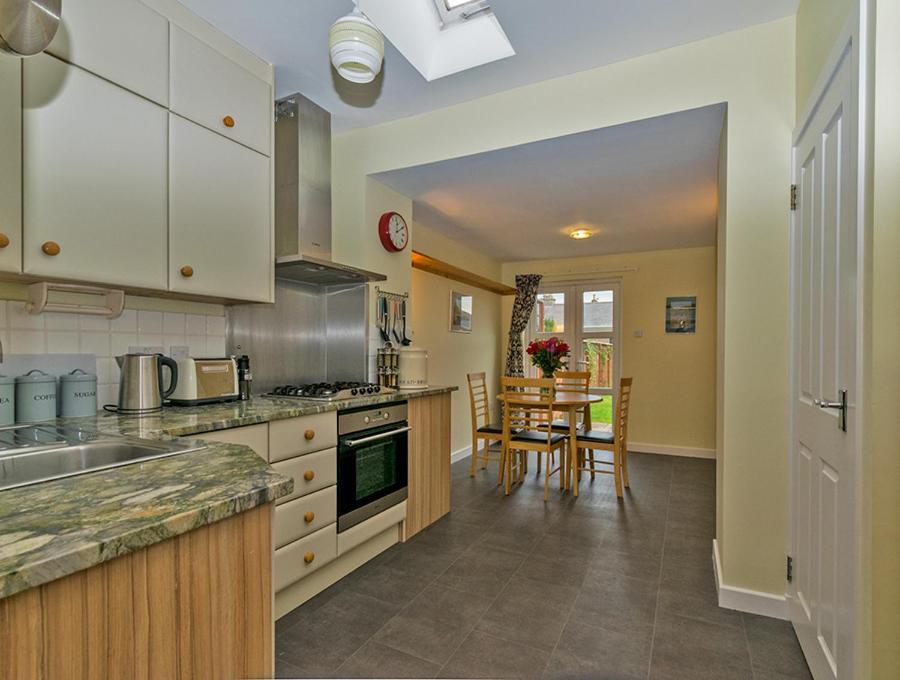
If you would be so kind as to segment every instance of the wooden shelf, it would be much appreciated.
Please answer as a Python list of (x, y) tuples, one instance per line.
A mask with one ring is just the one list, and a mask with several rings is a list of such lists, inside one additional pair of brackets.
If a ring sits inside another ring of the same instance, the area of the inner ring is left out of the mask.
[(506, 285), (467, 271), (445, 262), (413, 250), (412, 255), (412, 264), (413, 268), (486, 290), (499, 295), (516, 295), (516, 289)]

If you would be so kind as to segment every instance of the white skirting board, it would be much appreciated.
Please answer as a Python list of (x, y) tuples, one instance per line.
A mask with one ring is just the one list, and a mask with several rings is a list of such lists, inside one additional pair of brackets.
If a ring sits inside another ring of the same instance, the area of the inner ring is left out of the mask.
[(636, 452), (696, 458), (715, 459), (716, 455), (715, 449), (697, 448), (646, 443), (634, 442), (628, 441), (628, 448), (629, 452)]
[(451, 464), (455, 463), (468, 457), (471, 455), (471, 446), (467, 446), (451, 453)]
[(719, 607), (785, 620), (789, 620), (789, 611), (786, 597), (723, 584), (721, 565), (717, 540), (713, 538), (713, 547), (712, 556), (718, 596)]

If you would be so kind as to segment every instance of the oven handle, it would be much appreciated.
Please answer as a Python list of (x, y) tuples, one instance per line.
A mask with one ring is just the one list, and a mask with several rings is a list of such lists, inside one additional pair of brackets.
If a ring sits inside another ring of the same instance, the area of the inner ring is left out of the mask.
[(391, 437), (395, 435), (405, 433), (413, 429), (409, 426), (401, 428), (359, 439), (345, 440), (344, 444), (351, 447)]

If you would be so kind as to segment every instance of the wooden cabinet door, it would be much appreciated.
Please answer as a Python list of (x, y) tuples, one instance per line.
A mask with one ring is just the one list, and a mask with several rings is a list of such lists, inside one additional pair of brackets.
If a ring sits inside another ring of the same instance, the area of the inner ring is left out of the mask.
[(267, 157), (170, 113), (169, 234), (169, 284), (172, 291), (251, 301), (270, 301), (273, 285), (272, 223), (270, 216), (270, 163)]
[(174, 25), (171, 28), (171, 110), (197, 123), (267, 155), (271, 154), (270, 137), (273, 124), (272, 111), (273, 94), (270, 85), (196, 38)]
[(52, 54), (165, 106), (168, 104), (168, 20), (137, 0), (78, 0), (66, 3), (62, 13), (61, 26), (47, 50)]
[(0, 252), (0, 271), (17, 273), (21, 271), (21, 260), (22, 246), (21, 242), (22, 224), (21, 181), (21, 60), (4, 55), (0, 60), (0, 179)]
[[(160, 289), (166, 288), (167, 167), (166, 158), (166, 110), (89, 73), (43, 53), (23, 61), (23, 144), (24, 270), (27, 274), (92, 282)], [(59, 245), (58, 255), (47, 255), (41, 247), (51, 243)]]

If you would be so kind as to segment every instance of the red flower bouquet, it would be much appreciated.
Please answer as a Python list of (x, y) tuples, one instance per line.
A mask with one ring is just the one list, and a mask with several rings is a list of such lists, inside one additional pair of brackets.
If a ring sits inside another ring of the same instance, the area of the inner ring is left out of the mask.
[(570, 353), (569, 345), (555, 337), (545, 340), (536, 340), (531, 342), (526, 349), (526, 353), (530, 356), (532, 364), (540, 368), (544, 377), (553, 377), (555, 371), (566, 367), (566, 360)]

